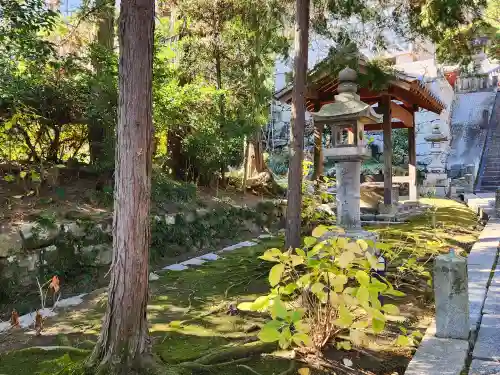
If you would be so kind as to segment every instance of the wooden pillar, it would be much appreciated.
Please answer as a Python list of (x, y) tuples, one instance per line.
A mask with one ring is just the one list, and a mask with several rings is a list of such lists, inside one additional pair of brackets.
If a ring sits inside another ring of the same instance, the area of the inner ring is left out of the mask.
[(408, 143), (409, 147), (408, 151), (409, 157), (409, 165), (408, 165), (410, 181), (409, 184), (409, 200), (414, 201), (418, 200), (417, 184), (416, 161), (416, 140), (415, 135), (416, 137), (415, 126), (415, 115), (413, 111), (412, 116), (413, 121), (412, 127), (408, 128)]
[(392, 124), (391, 107), (390, 105), (391, 99), (390, 95), (382, 95), (380, 104), (382, 108), (383, 118), (383, 145), (384, 167), (384, 205), (392, 205), (392, 158), (393, 154), (392, 145)]
[[(322, 141), (323, 139), (323, 134), (324, 124), (320, 123), (321, 124), (314, 123), (314, 154), (313, 163), (314, 169), (313, 176), (313, 180), (319, 180), (323, 174), (324, 170), (323, 147)], [(315, 102), (314, 107), (314, 111), (317, 112), (321, 109), (321, 105), (319, 102)]]

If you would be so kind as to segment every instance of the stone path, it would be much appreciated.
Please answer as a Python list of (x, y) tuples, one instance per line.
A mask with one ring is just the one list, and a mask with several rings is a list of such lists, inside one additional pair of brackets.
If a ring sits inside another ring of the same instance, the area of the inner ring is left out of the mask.
[[(435, 325), (429, 327), (419, 347), (407, 369), (404, 375), (459, 375), (464, 374), (463, 369), (470, 363), (468, 375), (500, 375), (500, 265), (498, 261), (500, 236), (500, 218), (491, 217), (473, 247), (467, 259), (468, 265), (468, 276), (470, 327), (470, 335), (469, 340), (446, 339), (435, 337)], [(466, 197), (467, 204), (472, 208), (492, 216), (494, 211), (492, 204), (495, 196), (491, 194), (471, 195)]]

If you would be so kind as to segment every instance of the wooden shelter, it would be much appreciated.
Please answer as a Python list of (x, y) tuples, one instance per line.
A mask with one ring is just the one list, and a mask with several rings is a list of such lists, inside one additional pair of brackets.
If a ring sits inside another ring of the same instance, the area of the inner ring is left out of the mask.
[[(420, 79), (402, 74), (398, 72), (389, 82), (385, 91), (378, 91), (365, 87), (361, 87), (358, 92), (362, 101), (371, 105), (377, 104), (376, 112), (383, 114), (383, 124), (365, 124), (365, 130), (372, 131), (383, 131), (384, 179), (384, 202), (387, 206), (392, 204), (392, 189), (393, 183), (409, 183), (410, 200), (417, 200), (415, 122), (415, 112), (421, 108), (439, 114), (444, 108), (444, 104), (432, 93), (426, 87)], [(305, 91), (306, 107), (309, 112), (318, 112), (323, 105), (334, 102), (338, 87), (338, 78), (336, 74), (325, 72), (318, 74), (312, 72)], [(392, 173), (392, 129), (403, 128), (408, 128), (409, 160), (409, 176), (393, 178)], [(322, 142), (324, 126), (315, 124), (315, 174), (317, 178), (322, 174), (323, 162), (323, 149)], [(290, 85), (275, 93), (275, 98), (281, 102), (291, 104), (292, 98), (293, 86)], [(360, 61), (359, 75), (367, 74), (366, 63)]]

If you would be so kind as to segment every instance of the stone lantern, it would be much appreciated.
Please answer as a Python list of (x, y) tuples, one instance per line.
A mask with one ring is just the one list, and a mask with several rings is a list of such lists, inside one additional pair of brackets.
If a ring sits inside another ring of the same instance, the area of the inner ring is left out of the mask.
[(345, 68), (339, 74), (338, 95), (335, 95), (335, 102), (323, 106), (321, 110), (312, 114), (315, 124), (331, 127), (332, 141), (332, 147), (323, 149), (324, 158), (328, 158), (336, 162), (337, 193), (336, 197), (337, 209), (337, 225), (345, 230), (347, 237), (356, 238), (373, 238), (373, 234), (362, 230), (360, 218), (360, 178), (362, 161), (371, 158), (371, 151), (368, 147), (364, 133), (364, 125), (368, 123), (382, 123), (383, 116), (375, 113), (371, 106), (361, 101), (357, 91), (357, 72), (349, 68)]
[(450, 183), (446, 171), (445, 167), (441, 159), (448, 137), (443, 134), (440, 129), (440, 125), (436, 124), (433, 128), (432, 133), (424, 138), (428, 142), (431, 144), (430, 154), (432, 158), (431, 163), (427, 167), (428, 171), (424, 183), (424, 191), (427, 193), (434, 193), (439, 196), (445, 196), (448, 191)]

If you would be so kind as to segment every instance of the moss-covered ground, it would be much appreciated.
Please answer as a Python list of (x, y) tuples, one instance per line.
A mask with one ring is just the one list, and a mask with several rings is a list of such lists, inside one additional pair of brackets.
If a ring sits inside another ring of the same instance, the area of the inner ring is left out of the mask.
[[(231, 315), (231, 307), (242, 301), (252, 299), (268, 290), (267, 274), (270, 264), (257, 258), (266, 248), (282, 246), (282, 237), (262, 241), (258, 246), (244, 248), (221, 254), (221, 259), (181, 272), (168, 271), (160, 274), (160, 279), (151, 283), (151, 297), (148, 310), (154, 353), (168, 367), (196, 360), (207, 355), (242, 347), (248, 355), (238, 356), (244, 359), (205, 371), (190, 369), (185, 374), (211, 373), (223, 375), (250, 374), (254, 372), (264, 375), (288, 373), (293, 352), (277, 352), (264, 355), (260, 353), (253, 354), (251, 349), (255, 344), (255, 337), (266, 316), (241, 312)], [(0, 374), (9, 375), (40, 374), (53, 375), (69, 364), (83, 360), (97, 337), (105, 305), (105, 291), (100, 290), (88, 296), (84, 304), (68, 310), (46, 321), (42, 336), (37, 337), (28, 332), (14, 331), (0, 338)], [(322, 359), (301, 359), (297, 367), (311, 367), (311, 374), (382, 374), (403, 373), (413, 351), (407, 348), (394, 348), (392, 344), (399, 331), (396, 325), (402, 324), (410, 329), (424, 330), (432, 313), (432, 300), (423, 296), (430, 291), (424, 288), (411, 288), (401, 281), (401, 286), (407, 293), (407, 297), (392, 302), (400, 306), (401, 316), (394, 317), (394, 328), (390, 323), (388, 332), (376, 337), (369, 347), (357, 348), (347, 352), (340, 352), (332, 347), (327, 348)], [(480, 227), (473, 212), (459, 203), (449, 200), (423, 200), (436, 206), (436, 226), (432, 225), (432, 211), (415, 218), (409, 223), (370, 228), (378, 233), (382, 241), (392, 244), (391, 266), (401, 266), (409, 256), (415, 255), (419, 264), (429, 264), (433, 256), (452, 247), (467, 251), (478, 236)], [(34, 348), (40, 346), (60, 346), (50, 351)], [(343, 365), (345, 358), (353, 362), (352, 368)], [(224, 360), (235, 358), (230, 356)]]

